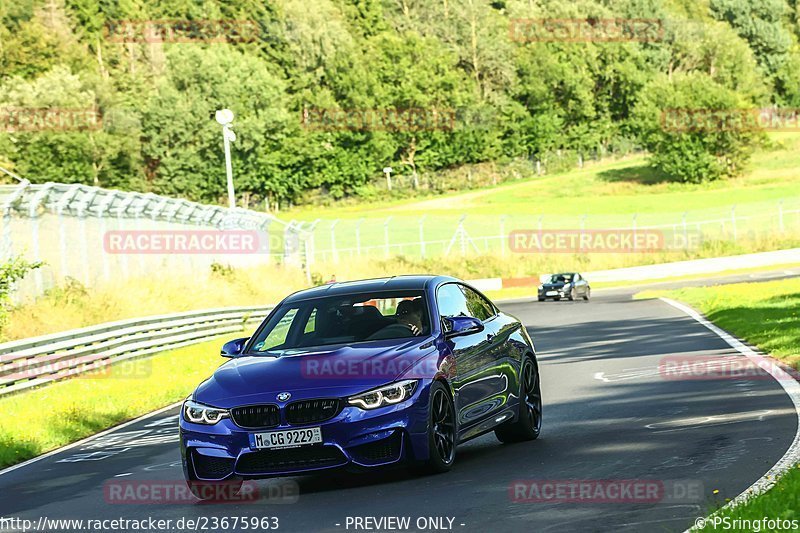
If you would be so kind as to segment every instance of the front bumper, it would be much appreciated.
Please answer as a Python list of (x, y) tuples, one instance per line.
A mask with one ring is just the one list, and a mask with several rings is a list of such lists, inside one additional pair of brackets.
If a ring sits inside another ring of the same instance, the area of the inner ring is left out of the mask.
[(544, 299), (555, 298), (565, 298), (569, 296), (571, 288), (563, 288), (537, 289), (538, 298)]
[[(184, 472), (189, 480), (216, 481), (233, 477), (248, 479), (271, 477), (345, 467), (369, 468), (387, 465), (405, 460), (425, 460), (428, 456), (427, 423), (428, 414), (427, 399), (429, 384), (420, 383), (412, 398), (402, 403), (373, 410), (365, 410), (348, 405), (335, 417), (325, 422), (300, 425), (285, 424), (261, 430), (249, 430), (239, 427), (230, 419), (225, 419), (212, 426), (196, 424), (186, 421), (182, 412), (180, 418), (180, 439)], [(258, 450), (250, 447), (249, 434), (314, 426), (320, 426), (324, 443), (294, 448), (271, 450)]]

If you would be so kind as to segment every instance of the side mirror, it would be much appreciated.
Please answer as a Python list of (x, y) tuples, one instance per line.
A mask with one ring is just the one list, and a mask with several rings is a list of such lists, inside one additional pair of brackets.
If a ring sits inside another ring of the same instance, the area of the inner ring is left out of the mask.
[(248, 338), (239, 338), (226, 342), (222, 347), (220, 355), (223, 357), (228, 357), (230, 358), (235, 357), (241, 354), (247, 341), (250, 339)]
[(457, 316), (453, 317), (448, 317), (443, 319), (445, 334), (448, 338), (458, 336), (478, 333), (484, 330), (484, 327), (481, 321), (473, 317), (463, 316)]

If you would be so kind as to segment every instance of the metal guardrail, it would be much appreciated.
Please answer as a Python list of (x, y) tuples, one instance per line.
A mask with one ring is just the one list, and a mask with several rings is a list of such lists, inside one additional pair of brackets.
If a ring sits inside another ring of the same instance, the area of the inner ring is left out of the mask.
[(114, 363), (196, 343), (215, 337), (244, 330), (246, 324), (263, 320), (275, 306), (252, 306), (214, 309), (138, 318), (106, 323), (95, 326), (0, 344), (0, 396), (39, 386), (87, 372), (94, 372)]

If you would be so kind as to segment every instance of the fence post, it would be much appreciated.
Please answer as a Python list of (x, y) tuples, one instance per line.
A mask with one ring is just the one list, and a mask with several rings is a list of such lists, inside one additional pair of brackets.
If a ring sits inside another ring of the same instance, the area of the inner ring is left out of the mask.
[[(41, 258), (39, 236), (39, 228), (40, 220), (38, 213), (31, 219), (32, 226), (31, 230), (32, 236), (32, 242), (33, 262), (40, 262)], [(41, 267), (34, 270), (34, 277), (37, 297), (43, 293), (43, 280), (41, 271)]]
[(362, 217), (357, 221), (355, 230), (356, 244), (357, 255), (360, 257), (361, 255), (361, 235), (360, 231), (364, 218)]
[(331, 248), (332, 258), (334, 264), (338, 264), (338, 252), (336, 244), (336, 240), (335, 229), (340, 220), (337, 219), (332, 222), (330, 229)]
[(61, 272), (60, 272), (62, 280), (69, 276), (66, 229), (63, 214), (63, 209), (59, 209), (57, 212), (59, 229), (59, 241)]
[(304, 266), (306, 281), (307, 285), (310, 287), (312, 283), (311, 268), (311, 263), (310, 242), (311, 236), (307, 235), (303, 240), (304, 248)]
[[(130, 276), (129, 268), (128, 257), (127, 253), (122, 253), (120, 257), (122, 265), (124, 279), (128, 279)], [(117, 215), (117, 224), (118, 228), (121, 232), (125, 231), (125, 222), (123, 216), (123, 210), (119, 209)], [(104, 244), (105, 242), (105, 236), (104, 238)]]
[(89, 263), (88, 242), (85, 210), (85, 205), (81, 205), (77, 212), (81, 231), (81, 245), (82, 255), (81, 259), (82, 263), (82, 270), (84, 285), (87, 289), (90, 285)]
[(507, 215), (502, 215), (500, 218), (500, 238), (501, 256), (504, 257), (506, 256), (506, 239), (505, 222), (507, 219)]
[[(108, 282), (110, 278), (110, 272), (108, 255), (104, 249), (101, 251), (102, 257), (103, 277), (106, 282)], [(106, 221), (104, 214), (105, 209), (103, 205), (98, 211), (98, 216), (100, 219), (100, 234), (104, 240), (106, 235), (107, 230)]]
[(425, 259), (426, 251), (425, 247), (424, 230), (424, 222), (427, 215), (422, 215), (419, 221), (419, 228), (420, 250), (421, 258)]
[(736, 243), (738, 239), (737, 238), (737, 229), (735, 212), (736, 210), (736, 205), (731, 206), (731, 220), (732, 228), (734, 243)]
[(463, 223), (467, 215), (462, 215), (462, 216), (459, 222), (460, 243), (461, 251), (461, 255), (465, 257), (466, 251), (465, 231), (463, 227)]
[(583, 243), (583, 237), (582, 239), (585, 229), (585, 224), (587, 216), (586, 214), (583, 214), (580, 219), (580, 229), (579, 242), (579, 246), (578, 248), (579, 252), (582, 251)]
[(389, 227), (392, 217), (390, 216), (386, 218), (384, 225), (384, 230), (385, 252), (385, 258), (389, 259), (390, 253)]
[(688, 238), (687, 217), (688, 212), (683, 212), (682, 217), (682, 222), (684, 238), (684, 247), (686, 247), (688, 242)]
[(11, 207), (9, 206), (3, 210), (3, 242), (2, 257), (10, 259), (13, 254), (13, 250), (11, 226)]

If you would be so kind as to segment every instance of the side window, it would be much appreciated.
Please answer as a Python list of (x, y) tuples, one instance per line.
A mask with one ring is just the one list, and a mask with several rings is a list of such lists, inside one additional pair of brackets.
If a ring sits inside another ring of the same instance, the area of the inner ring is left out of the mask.
[(580, 274), (576, 274), (574, 280), (575, 281), (577, 282), (582, 280), (582, 279)]
[(467, 300), (464, 294), (459, 287), (459, 286), (453, 283), (449, 283), (440, 287), (437, 292), (437, 301), (439, 312), (442, 317), (464, 316), (470, 316), (470, 312), (467, 304)]
[(486, 320), (495, 314), (494, 310), (490, 303), (487, 301), (479, 294), (470, 288), (465, 286), (461, 286), (461, 290), (463, 291), (466, 298), (468, 310), (470, 315), (482, 321)]
[(290, 308), (285, 314), (263, 342), (259, 343), (254, 348), (259, 351), (266, 351), (280, 346), (285, 343), (292, 323), (299, 310), (296, 308)]
[(311, 313), (306, 324), (304, 329), (303, 334), (314, 333), (316, 326), (316, 315), (317, 311), (315, 307)]

